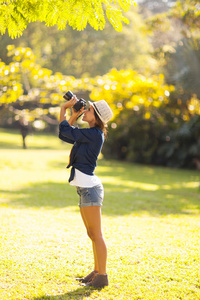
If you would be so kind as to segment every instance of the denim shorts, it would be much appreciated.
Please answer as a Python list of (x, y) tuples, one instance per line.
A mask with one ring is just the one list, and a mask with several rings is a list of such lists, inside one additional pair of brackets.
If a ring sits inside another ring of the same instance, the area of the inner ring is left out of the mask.
[(82, 187), (77, 187), (77, 192), (80, 197), (79, 202), (79, 207), (96, 206), (102, 206), (104, 195), (104, 189), (102, 184), (100, 184), (93, 187), (86, 188)]

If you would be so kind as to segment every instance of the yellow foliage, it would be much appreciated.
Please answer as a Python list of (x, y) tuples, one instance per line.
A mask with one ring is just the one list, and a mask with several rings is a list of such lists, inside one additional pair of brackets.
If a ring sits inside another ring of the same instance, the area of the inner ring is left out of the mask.
[[(164, 103), (168, 103), (168, 98), (170, 93), (175, 87), (166, 85), (164, 81), (164, 75), (162, 74), (150, 76), (145, 76), (144, 74), (140, 74), (132, 70), (125, 70), (117, 71), (116, 69), (112, 69), (109, 73), (101, 77), (96, 78), (95, 88), (91, 92), (90, 96), (92, 100), (96, 101), (104, 99), (112, 106), (114, 110), (114, 114), (118, 115), (115, 111), (119, 111), (119, 103), (121, 103), (121, 110), (125, 109), (130, 110), (138, 110), (142, 107), (148, 108), (149, 111), (153, 107), (157, 108)], [(144, 118), (150, 118), (150, 112), (148, 112)]]
[(189, 112), (193, 115), (194, 114), (200, 114), (200, 100), (196, 97), (198, 96), (194, 94), (188, 103), (188, 106), (187, 104)]
[(150, 112), (146, 112), (145, 115), (145, 119), (149, 119), (151, 117), (151, 113)]
[(41, 98), (40, 101), (40, 103), (48, 103), (49, 102), (48, 99), (44, 98)]

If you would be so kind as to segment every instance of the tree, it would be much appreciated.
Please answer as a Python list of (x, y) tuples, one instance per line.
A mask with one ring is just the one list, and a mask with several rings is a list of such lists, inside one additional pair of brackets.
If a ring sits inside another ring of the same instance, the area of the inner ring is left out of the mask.
[(199, 0), (187, 0), (185, 1), (179, 1), (174, 5), (172, 9), (165, 13), (156, 15), (146, 20), (146, 23), (152, 36), (152, 44), (154, 48), (155, 57), (160, 61), (161, 70), (164, 74), (166, 78), (166, 82), (175, 86), (177, 91), (177, 95), (184, 103), (190, 99), (194, 93), (200, 98), (200, 87), (199, 83), (200, 69), (200, 33), (199, 28), (200, 24), (199, 5)]
[(14, 44), (18, 47), (30, 47), (33, 51), (37, 58), (37, 62), (42, 66), (52, 70), (54, 72), (60, 72), (66, 75), (71, 75), (79, 78), (83, 76), (90, 76), (103, 75), (113, 68), (121, 69), (132, 68), (141, 72), (142, 70), (147, 69), (155, 70), (156, 64), (150, 53), (152, 49), (144, 28), (144, 22), (136, 9), (132, 9), (125, 14), (129, 20), (129, 25), (125, 24), (121, 32), (116, 32), (108, 22), (105, 26), (104, 30), (98, 32), (94, 30), (89, 26), (82, 32), (74, 30), (68, 26), (64, 31), (58, 31), (56, 26), (51, 27), (47, 27), (39, 21), (28, 25), (22, 36), (17, 39), (13, 40), (6, 34), (0, 37), (0, 42), (1, 46), (0, 57), (4, 62), (9, 63), (10, 59), (7, 55), (6, 45)]
[(114, 113), (114, 117), (110, 123), (108, 140), (103, 149), (104, 157), (127, 160), (145, 164), (155, 164), (173, 167), (194, 167), (200, 164), (200, 157), (199, 153), (200, 149), (200, 118), (198, 115), (200, 111), (199, 100), (194, 96), (187, 105), (182, 105), (181, 100), (176, 98), (174, 94), (174, 87), (165, 83), (165, 77), (161, 74), (152, 76), (148, 76), (131, 70), (113, 70), (109, 73), (97, 78), (93, 81), (94, 88), (92, 89), (91, 98), (95, 100), (105, 99), (111, 107)]
[(101, 77), (97, 77), (94, 83), (94, 88), (90, 96), (94, 100), (106, 99), (113, 111), (114, 115), (111, 125), (108, 143), (104, 148), (104, 153), (108, 156), (114, 157), (118, 159), (127, 159), (132, 161), (149, 163), (150, 161), (157, 142), (157, 138), (160, 131), (161, 127), (165, 125), (167, 121), (161, 112), (161, 105), (167, 112), (167, 107), (169, 100), (170, 93), (173, 91), (173, 86), (169, 86), (165, 84), (164, 77), (163, 75), (146, 76), (132, 70), (124, 70), (118, 71), (114, 69), (111, 72)]
[(12, 62), (7, 65), (0, 61), (0, 105), (1, 125), (5, 125), (5, 123), (11, 123), (15, 120), (19, 120), (19, 118), (25, 114), (29, 121), (40, 120), (46, 121), (50, 124), (58, 124), (57, 120), (58, 106), (63, 99), (64, 93), (71, 89), (78, 91), (80, 86), (83, 84), (81, 80), (77, 80), (71, 76), (64, 76), (60, 73), (53, 74), (51, 70), (42, 67), (36, 63), (35, 56), (30, 48), (8, 46), (8, 55), (12, 57)]
[(116, 0), (113, 5), (113, 0), (95, 0), (91, 1), (73, 0), (65, 1), (67, 0), (45, 0), (41, 1), (33, 0), (26, 0), (28, 1), (18, 0), (14, 1), (10, 0), (5, 0), (0, 2), (0, 30), (1, 34), (4, 34), (7, 28), (9, 35), (13, 38), (22, 35), (22, 34), (28, 23), (37, 21), (44, 22), (48, 26), (58, 25), (58, 29), (63, 29), (68, 25), (74, 29), (81, 30), (85, 29), (88, 24), (96, 30), (103, 29), (105, 25), (105, 14), (109, 21), (118, 32), (122, 29), (122, 22), (128, 23), (128, 19), (121, 13), (130, 9), (131, 4), (135, 2), (134, 0)]

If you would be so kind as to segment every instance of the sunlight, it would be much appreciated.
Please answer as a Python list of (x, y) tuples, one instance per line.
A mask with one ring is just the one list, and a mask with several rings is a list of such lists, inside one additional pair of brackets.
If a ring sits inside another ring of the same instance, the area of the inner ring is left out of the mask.
[(105, 176), (101, 178), (101, 179), (103, 183), (108, 183), (112, 185), (114, 185), (119, 188), (120, 185), (122, 187), (120, 188), (126, 187), (135, 188), (139, 188), (145, 190), (149, 190), (154, 191), (159, 189), (160, 187), (159, 185), (155, 184), (150, 184), (142, 182), (138, 182), (132, 181), (122, 180), (121, 178), (108, 176), (109, 177), (105, 177)]

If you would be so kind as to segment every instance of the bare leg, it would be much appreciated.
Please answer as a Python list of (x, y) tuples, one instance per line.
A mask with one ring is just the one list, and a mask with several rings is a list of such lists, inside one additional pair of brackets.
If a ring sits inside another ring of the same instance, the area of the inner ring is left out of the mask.
[(99, 272), (99, 269), (97, 256), (96, 251), (95, 244), (92, 240), (93, 253), (94, 257), (94, 270)]
[[(95, 246), (94, 242), (92, 241), (93, 252), (94, 258), (94, 270), (99, 272), (99, 270), (97, 258)], [(80, 210), (81, 214), (84, 224), (87, 230), (87, 225), (86, 220), (84, 216), (84, 214), (81, 208)]]
[(83, 220), (87, 230), (88, 235), (92, 241), (93, 243), (93, 247), (95, 266), (96, 270), (98, 270), (99, 274), (106, 274), (107, 251), (106, 245), (102, 235), (101, 226), (101, 207), (99, 206), (91, 206), (87, 207), (81, 207), (80, 209)]

